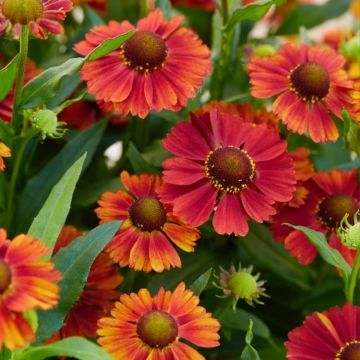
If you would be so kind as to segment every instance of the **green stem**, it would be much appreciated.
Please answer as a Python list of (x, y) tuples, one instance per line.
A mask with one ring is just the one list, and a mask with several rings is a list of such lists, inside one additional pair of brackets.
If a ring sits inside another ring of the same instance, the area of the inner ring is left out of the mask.
[(360, 248), (358, 248), (355, 259), (351, 274), (349, 281), (349, 285), (346, 293), (346, 297), (348, 302), (353, 303), (354, 292), (360, 268)]
[(145, 17), (147, 15), (148, 11), (147, 4), (147, 0), (140, 0), (140, 17)]
[(14, 199), (16, 187), (17, 182), (25, 150), (29, 142), (32, 138), (37, 132), (36, 129), (35, 131), (31, 131), (23, 138), (20, 139), (21, 143), (19, 149), (16, 154), (14, 167), (11, 176), (7, 204), (6, 219), (5, 223), (7, 229), (9, 229), (12, 221), (13, 212), (14, 208)]
[(229, 17), (228, 0), (221, 0), (221, 8), (223, 21), (223, 25), (226, 25), (227, 22)]
[(18, 113), (18, 110), (21, 99), (22, 93), (24, 86), (24, 80), (25, 74), (26, 64), (28, 53), (29, 31), (29, 27), (24, 25), (21, 29), (20, 43), (19, 60), (17, 70), (17, 75), (16, 80), (14, 100), (13, 106), (12, 123), (13, 127), (17, 130), (19, 130), (21, 123), (21, 118)]

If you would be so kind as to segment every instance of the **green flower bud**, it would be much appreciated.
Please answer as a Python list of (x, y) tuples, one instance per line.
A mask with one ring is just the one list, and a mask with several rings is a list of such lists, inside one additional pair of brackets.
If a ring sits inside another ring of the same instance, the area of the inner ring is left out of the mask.
[(262, 44), (264, 45), (260, 45), (254, 48), (254, 54), (261, 57), (264, 57), (272, 55), (276, 52), (276, 50), (273, 46), (266, 44)]
[(359, 212), (359, 211), (354, 215), (353, 224), (350, 224), (348, 220), (348, 215), (346, 214), (342, 220), (339, 228), (337, 232), (338, 235), (343, 245), (351, 249), (355, 250), (360, 248), (360, 223), (358, 218)]
[(4, 0), (2, 6), (2, 12), (5, 17), (10, 20), (13, 24), (18, 23), (24, 25), (28, 24), (32, 21), (35, 21), (43, 16), (43, 6), (41, 0)]
[(50, 110), (44, 109), (36, 111), (32, 114), (31, 119), (32, 125), (40, 131), (44, 140), (47, 137), (55, 138), (59, 138), (63, 136), (66, 131), (63, 127), (67, 124), (58, 121), (56, 113)]
[(222, 268), (218, 278), (220, 284), (214, 283), (215, 286), (223, 290), (224, 296), (222, 297), (233, 297), (233, 308), (235, 308), (238, 301), (241, 299), (245, 300), (248, 304), (253, 306), (254, 302), (258, 304), (264, 304), (259, 299), (260, 296), (268, 296), (265, 294), (264, 281), (258, 281), (260, 274), (252, 275), (252, 265), (248, 268), (241, 268), (240, 264), (237, 271), (233, 265), (228, 271)]

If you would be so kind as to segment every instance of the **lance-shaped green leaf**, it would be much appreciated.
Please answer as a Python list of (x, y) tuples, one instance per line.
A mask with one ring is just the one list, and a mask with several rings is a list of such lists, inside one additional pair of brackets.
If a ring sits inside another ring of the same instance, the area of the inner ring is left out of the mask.
[(145, 172), (146, 173), (157, 173), (158, 171), (157, 169), (147, 162), (139, 151), (132, 142), (130, 142), (127, 154), (127, 156), (129, 159), (135, 173), (140, 174)]
[(284, 3), (284, 0), (264, 0), (256, 3), (241, 7), (233, 12), (225, 26), (225, 31), (229, 31), (238, 23), (245, 20), (253, 21), (257, 21), (261, 19), (268, 11), (272, 5), (280, 5)]
[(315, 246), (323, 260), (332, 265), (336, 267), (342, 272), (345, 281), (346, 283), (351, 273), (351, 268), (350, 266), (339, 252), (339, 251), (335, 249), (330, 247), (324, 235), (320, 232), (318, 232), (303, 226), (296, 226), (289, 224), (285, 224), (292, 227), (302, 232), (306, 235), (311, 243)]
[(341, 113), (342, 117), (344, 121), (344, 140), (348, 148), (356, 152), (359, 157), (360, 155), (360, 126), (356, 123), (351, 118), (346, 110), (342, 110)]
[(113, 38), (108, 39), (103, 42), (98, 46), (89, 54), (87, 55), (86, 60), (89, 61), (93, 61), (98, 59), (108, 54), (117, 49), (124, 43), (134, 35), (135, 31), (136, 30), (132, 30), (124, 34), (122, 34)]
[(111, 356), (103, 349), (90, 341), (80, 337), (72, 337), (44, 346), (36, 347), (27, 349), (18, 356), (15, 357), (15, 360), (40, 360), (47, 359), (51, 357), (60, 357), (64, 356), (82, 360), (111, 360)]
[(55, 97), (60, 86), (62, 79), (66, 76), (72, 75), (80, 69), (84, 62), (85, 58), (73, 58), (60, 65), (49, 68), (26, 84), (23, 91), (20, 106), (24, 109), (31, 108), (46, 103), (50, 100)]
[(190, 289), (194, 292), (195, 295), (200, 296), (207, 286), (211, 276), (212, 272), (212, 268), (211, 268), (201, 275), (190, 285)]
[(254, 321), (250, 320), (249, 325), (248, 331), (247, 331), (245, 339), (246, 345), (241, 355), (240, 360), (261, 360), (255, 348), (251, 345), (253, 338), (253, 322)]
[(3, 68), (0, 71), (0, 101), (2, 101), (8, 94), (12, 88), (13, 85), (15, 80), (17, 69), (18, 59), (18, 55), (12, 59), (12, 61)]
[[(45, 203), (39, 213), (35, 218), (28, 232), (28, 234), (40, 240), (48, 247), (53, 248), (61, 229), (65, 222), (69, 212), (72, 199), (75, 188), (80, 176), (83, 164), (85, 160), (86, 154), (85, 154), (71, 166), (60, 180), (54, 187)], [(45, 258), (49, 258), (52, 254), (48, 254)]]
[(37, 344), (42, 343), (50, 337), (63, 326), (63, 322), (67, 314), (80, 296), (86, 282), (91, 267), (95, 259), (98, 255), (106, 246), (119, 228), (121, 223), (119, 222), (111, 222), (106, 224), (99, 226), (83, 236), (78, 238), (65, 248), (61, 249), (52, 260), (57, 268), (62, 274), (62, 279), (60, 283), (61, 291), (61, 296), (57, 307), (48, 311), (39, 311), (39, 326), (37, 334)]
[(13, 224), (16, 233), (26, 232), (33, 220), (40, 210), (43, 204), (49, 195), (52, 188), (60, 179), (66, 171), (71, 163), (75, 161), (86, 152), (87, 156), (83, 168), (83, 172), (90, 163), (106, 128), (106, 121), (96, 123), (90, 128), (82, 131), (75, 137), (55, 156), (42, 168), (42, 170), (29, 180), (21, 193), (19, 202), (16, 213), (16, 223)]

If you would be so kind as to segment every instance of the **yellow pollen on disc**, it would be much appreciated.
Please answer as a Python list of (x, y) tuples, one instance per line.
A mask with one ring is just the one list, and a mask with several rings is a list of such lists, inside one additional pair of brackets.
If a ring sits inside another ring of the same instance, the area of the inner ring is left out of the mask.
[(141, 340), (146, 344), (152, 348), (163, 348), (171, 343), (176, 340), (178, 333), (178, 325), (175, 319), (168, 313), (164, 311), (158, 310), (153, 310), (143, 315), (140, 319), (137, 324), (137, 333)]
[(39, 19), (43, 16), (43, 9), (42, 0), (3, 0), (2, 11), (3, 15), (7, 18), (14, 24), (19, 23), (17, 24), (28, 25), (31, 21), (35, 21)]
[(11, 272), (10, 268), (4, 260), (0, 259), (0, 295), (2, 295), (8, 288), (11, 282)]
[(120, 49), (120, 56), (128, 67), (142, 73), (149, 73), (157, 70), (163, 67), (166, 61), (168, 54), (168, 50), (164, 41), (158, 34), (148, 31), (137, 31)]
[(355, 340), (348, 342), (343, 346), (340, 349), (336, 354), (334, 360), (359, 360), (360, 358), (360, 341), (358, 340)]
[(224, 191), (230, 193), (237, 193), (247, 188), (254, 178), (255, 174), (255, 163), (245, 150), (239, 148), (234, 146), (227, 146), (225, 147), (219, 147), (209, 153), (205, 162), (205, 174), (211, 184), (219, 191)]
[(326, 68), (322, 65), (318, 63), (314, 62), (307, 62), (302, 64), (297, 65), (294, 69), (292, 69), (288, 77), (290, 85), (289, 84), (289, 89), (299, 96), (300, 99), (305, 102), (309, 102), (313, 104), (321, 100), (326, 97), (329, 91), (330, 87), (330, 81), (329, 74)]

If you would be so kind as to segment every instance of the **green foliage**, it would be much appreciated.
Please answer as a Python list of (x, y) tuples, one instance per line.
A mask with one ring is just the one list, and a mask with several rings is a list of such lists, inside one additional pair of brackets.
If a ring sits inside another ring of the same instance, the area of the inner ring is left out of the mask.
[(124, 43), (129, 39), (132, 37), (136, 30), (132, 30), (128, 32), (107, 40), (106, 40), (97, 47), (90, 53), (86, 56), (86, 60), (89, 61), (93, 61), (98, 59), (104, 56), (117, 49)]
[(52, 260), (57, 268), (62, 274), (62, 279), (59, 284), (61, 287), (61, 297), (57, 307), (51, 310), (39, 312), (39, 328), (37, 334), (37, 344), (41, 343), (49, 338), (62, 327), (65, 316), (70, 310), (79, 297), (84, 287), (91, 267), (95, 259), (108, 243), (114, 235), (120, 226), (120, 222), (112, 222), (97, 227), (85, 235), (76, 239), (68, 246), (59, 250)]
[[(51, 249), (53, 249), (62, 227), (65, 223), (67, 216), (69, 212), (73, 194), (81, 172), (86, 156), (85, 154), (71, 166), (60, 180), (54, 187), (39, 213), (35, 218), (28, 232), (32, 236), (42, 241), (45, 245)], [(50, 258), (51, 254), (47, 254), (46, 258)]]
[(208, 270), (196, 279), (190, 287), (190, 288), (194, 293), (195, 295), (200, 296), (203, 291), (205, 290), (208, 284), (212, 274), (212, 268), (211, 268)]
[(248, 331), (247, 331), (245, 339), (246, 345), (241, 355), (240, 360), (261, 360), (257, 352), (253, 346), (251, 345), (253, 338), (253, 322), (254, 321), (250, 320), (249, 325)]
[(55, 97), (60, 86), (61, 81), (64, 77), (72, 75), (80, 69), (84, 62), (84, 58), (73, 58), (60, 65), (49, 68), (33, 79), (26, 85), (22, 94), (20, 106), (24, 109), (31, 108), (47, 102)]
[(36, 347), (32, 347), (26, 350), (19, 355), (13, 360), (40, 360), (47, 359), (50, 357), (60, 356), (64, 356), (82, 360), (111, 360), (111, 356), (94, 343), (84, 338), (78, 337), (71, 337), (48, 345)]
[(0, 101), (1, 101), (5, 98), (12, 88), (15, 80), (17, 67), (18, 63), (18, 56), (17, 54), (9, 63), (9, 64), (4, 67), (0, 70)]
[(129, 159), (134, 171), (136, 174), (147, 173), (155, 173), (159, 171), (155, 168), (145, 160), (143, 156), (138, 150), (132, 142), (130, 142), (128, 150), (127, 156)]
[(99, 122), (92, 127), (80, 133), (75, 137), (55, 156), (43, 167), (41, 171), (29, 180), (21, 193), (16, 215), (17, 220), (15, 225), (17, 234), (28, 229), (33, 219), (38, 213), (53, 187), (59, 180), (67, 170), (70, 164), (86, 153), (87, 155), (83, 168), (84, 171), (91, 161), (95, 153), (97, 147), (101, 139), (106, 126), (106, 122)]

